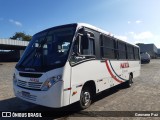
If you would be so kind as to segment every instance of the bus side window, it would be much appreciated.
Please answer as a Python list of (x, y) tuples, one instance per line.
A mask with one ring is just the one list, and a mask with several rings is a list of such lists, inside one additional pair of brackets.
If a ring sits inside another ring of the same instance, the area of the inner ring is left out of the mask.
[(95, 55), (95, 48), (94, 45), (95, 47), (94, 40), (95, 39), (89, 38), (85, 37), (87, 36), (82, 36), (81, 39), (81, 55)]
[(74, 43), (73, 49), (73, 53), (77, 55), (82, 55), (91, 56), (95, 55), (95, 43), (93, 38), (90, 38), (85, 35), (78, 35)]
[(72, 56), (70, 60), (71, 65), (73, 65), (80, 62), (85, 60), (86, 59), (91, 59), (95, 58), (95, 42), (93, 38), (92, 37), (88, 37), (84, 35), (80, 34), (79, 34), (74, 42), (73, 47)]
[(78, 36), (75, 41), (73, 47), (73, 53), (76, 57), (79, 53), (80, 54), (79, 44), (80, 42), (79, 37), (81, 36)]
[(134, 47), (134, 49), (135, 59), (138, 60), (140, 59), (139, 54), (139, 49), (136, 47)]
[(134, 59), (134, 51), (133, 46), (132, 46), (128, 44), (127, 45), (127, 55), (129, 60)]
[(124, 42), (118, 41), (118, 49), (119, 59), (121, 59), (125, 60), (127, 58), (126, 53), (126, 46)]
[(113, 40), (111, 37), (103, 35), (100, 36), (101, 42), (101, 53), (102, 59), (106, 59), (104, 58), (111, 59), (116, 59), (117, 55), (116, 54), (116, 48), (115, 50), (116, 46), (116, 42), (114, 38)]

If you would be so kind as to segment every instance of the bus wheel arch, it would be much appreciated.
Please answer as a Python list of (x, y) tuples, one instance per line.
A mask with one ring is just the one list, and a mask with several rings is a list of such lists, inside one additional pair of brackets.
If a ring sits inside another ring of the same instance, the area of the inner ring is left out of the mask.
[(80, 97), (79, 106), (81, 109), (85, 109), (89, 107), (93, 101), (94, 98), (96, 94), (96, 85), (94, 81), (93, 80), (89, 80), (91, 81), (88, 81), (85, 83), (84, 84), (81, 91)]
[(132, 78), (133, 80), (133, 73), (131, 71), (130, 75)]

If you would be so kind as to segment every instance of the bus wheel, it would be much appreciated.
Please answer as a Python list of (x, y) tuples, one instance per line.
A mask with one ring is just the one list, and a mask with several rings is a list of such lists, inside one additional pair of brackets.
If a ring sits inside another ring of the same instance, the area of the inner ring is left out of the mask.
[(130, 74), (129, 76), (129, 80), (128, 80), (126, 85), (128, 86), (126, 87), (131, 87), (133, 82), (133, 78)]
[(81, 92), (80, 98), (79, 105), (81, 109), (86, 109), (87, 108), (91, 105), (92, 101), (92, 96), (91, 91), (88, 87), (84, 87)]

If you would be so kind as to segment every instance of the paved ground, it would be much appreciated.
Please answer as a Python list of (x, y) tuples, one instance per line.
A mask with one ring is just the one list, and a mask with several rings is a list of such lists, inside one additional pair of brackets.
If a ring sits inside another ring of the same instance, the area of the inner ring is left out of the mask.
[[(134, 78), (134, 83), (132, 87), (131, 88), (117, 87), (109, 91), (106, 91), (97, 96), (97, 100), (93, 103), (91, 107), (83, 111), (92, 111), (91, 117), (93, 113), (93, 111), (159, 111), (160, 111), (160, 60), (152, 60), (150, 64), (143, 64), (142, 67), (141, 72), (141, 76), (135, 79)], [(29, 103), (21, 100), (17, 98), (13, 95), (12, 84), (12, 76), (13, 68), (15, 65), (15, 63), (0, 63), (0, 111), (21, 110), (29, 110), (33, 111), (36, 110), (49, 111), (55, 113), (53, 112), (60, 110), (58, 109), (53, 109), (40, 106)], [(80, 111), (75, 112), (71, 112), (67, 113), (64, 115), (53, 118), (49, 118), (52, 119), (58, 118), (62, 119), (69, 120), (75, 119), (80, 120), (88, 119), (86, 120), (93, 119), (103, 119), (110, 119), (121, 120), (128, 119), (128, 120), (132, 119), (141, 120), (160, 119), (160, 117), (158, 118), (151, 118), (137, 117), (127, 118), (117, 117), (119, 118), (94, 117), (90, 118), (90, 117), (74, 117), (77, 116), (82, 116), (83, 113), (78, 112)], [(72, 105), (72, 106), (63, 109), (68, 110), (75, 109), (76, 109), (76, 105)], [(90, 116), (90, 113), (86, 115)], [(105, 112), (102, 114), (104, 115), (106, 113)], [(95, 113), (96, 114), (99, 112)]]

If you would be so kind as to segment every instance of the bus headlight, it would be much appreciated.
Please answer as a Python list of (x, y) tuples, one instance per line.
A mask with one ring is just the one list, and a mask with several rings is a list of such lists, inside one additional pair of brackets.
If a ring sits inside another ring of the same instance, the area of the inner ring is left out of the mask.
[(13, 83), (16, 84), (17, 83), (17, 79), (15, 73), (13, 75)]
[(42, 91), (46, 91), (54, 85), (52, 84), (54, 84), (61, 79), (61, 75), (59, 75), (57, 76), (55, 78), (55, 76), (47, 79), (44, 83), (41, 89)]

